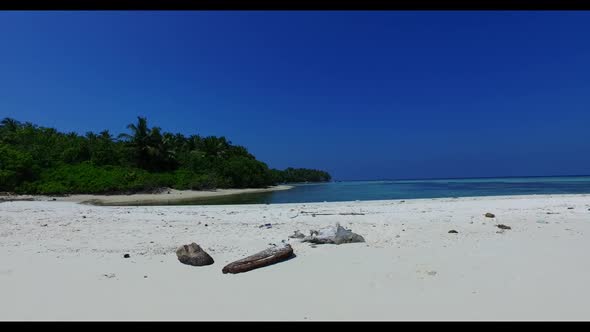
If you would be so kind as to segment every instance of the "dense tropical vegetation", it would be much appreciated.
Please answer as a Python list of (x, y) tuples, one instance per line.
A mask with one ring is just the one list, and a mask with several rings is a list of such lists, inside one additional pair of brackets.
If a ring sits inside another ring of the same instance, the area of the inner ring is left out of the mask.
[(97, 133), (90, 132), (85, 135), (74, 133), (62, 133), (52, 128), (41, 127), (28, 122), (24, 123), (6, 117), (0, 124), (0, 191), (35, 194), (110, 193), (123, 193), (151, 191), (166, 188), (201, 190), (219, 188), (255, 188), (290, 182), (314, 182), (331, 181), (328, 173), (317, 170), (288, 168), (284, 170), (271, 169), (264, 163), (256, 159), (245, 147), (233, 144), (224, 137), (191, 135), (187, 137), (183, 135), (164, 132), (158, 127), (149, 127), (145, 118), (139, 116), (137, 123), (128, 125), (129, 132), (115, 137), (107, 130)]

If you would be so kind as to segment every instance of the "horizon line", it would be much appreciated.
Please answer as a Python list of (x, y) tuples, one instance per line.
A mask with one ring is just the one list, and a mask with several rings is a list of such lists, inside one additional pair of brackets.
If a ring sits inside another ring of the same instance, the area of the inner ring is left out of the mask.
[(448, 180), (471, 179), (487, 179), (510, 178), (539, 178), (562, 177), (590, 177), (590, 174), (579, 174), (577, 175), (538, 175), (516, 176), (493, 176), (471, 177), (456, 177), (434, 178), (413, 178), (381, 179), (348, 179), (344, 180), (334, 179), (330, 182), (339, 182), (337, 181), (346, 182), (381, 181), (402, 181), (425, 180)]

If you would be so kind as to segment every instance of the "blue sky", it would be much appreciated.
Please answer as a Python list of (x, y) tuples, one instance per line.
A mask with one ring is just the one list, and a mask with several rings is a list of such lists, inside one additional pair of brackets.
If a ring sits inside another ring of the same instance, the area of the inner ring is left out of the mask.
[(206, 135), (224, 135), (237, 144), (243, 145), (272, 168), (305, 167), (327, 169), (337, 179), (370, 179), (590, 174), (590, 12), (467, 12), (379, 12), (375, 11), (307, 12), (210, 12), (95, 12), (0, 12), (0, 116), (81, 133), (106, 129), (118, 134), (140, 114), (167, 131)]

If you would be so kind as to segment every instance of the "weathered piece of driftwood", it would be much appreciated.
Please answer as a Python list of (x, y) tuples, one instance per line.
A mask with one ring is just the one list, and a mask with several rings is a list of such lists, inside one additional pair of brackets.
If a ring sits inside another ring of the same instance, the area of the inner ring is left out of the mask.
[(366, 215), (363, 213), (348, 212), (336, 213), (322, 213), (314, 212), (302, 211), (300, 212), (304, 214), (321, 215)]
[(262, 251), (258, 253), (237, 261), (231, 263), (225, 266), (222, 270), (223, 274), (230, 273), (235, 274), (249, 271), (255, 269), (273, 264), (287, 259), (293, 256), (293, 248), (288, 244), (281, 247), (273, 247)]
[(301, 211), (296, 215), (289, 218), (292, 219), (297, 218), (300, 214), (309, 215), (313, 216), (311, 217), (322, 216), (341, 215), (366, 215), (363, 213), (357, 213), (353, 212), (349, 213), (321, 213), (315, 212)]

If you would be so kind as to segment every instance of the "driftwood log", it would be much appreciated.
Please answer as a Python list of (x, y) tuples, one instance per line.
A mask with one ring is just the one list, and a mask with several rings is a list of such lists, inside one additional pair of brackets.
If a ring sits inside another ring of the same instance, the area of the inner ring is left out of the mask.
[(223, 274), (230, 273), (235, 274), (245, 272), (289, 259), (293, 256), (293, 248), (287, 243), (284, 247), (276, 247), (270, 248), (240, 260), (233, 262), (225, 266), (222, 270)]

